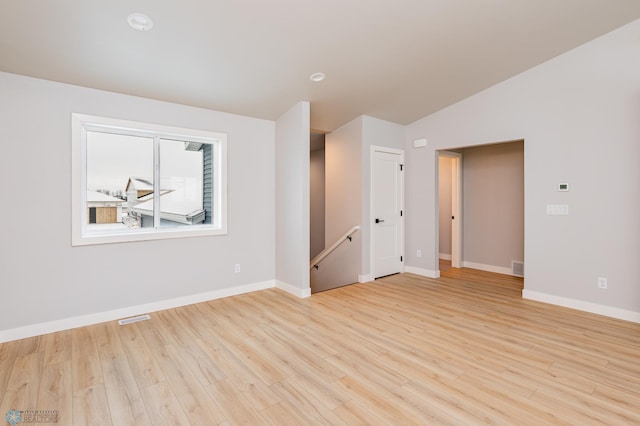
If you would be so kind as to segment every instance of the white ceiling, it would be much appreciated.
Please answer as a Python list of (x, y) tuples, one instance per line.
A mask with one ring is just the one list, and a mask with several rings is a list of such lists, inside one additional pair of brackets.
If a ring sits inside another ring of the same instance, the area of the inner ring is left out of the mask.
[[(274, 120), (301, 99), (310, 101), (313, 129), (331, 131), (363, 113), (405, 125), (640, 17), (640, 0), (323, 0), (314, 2), (307, 0), (0, 0), (0, 70), (89, 87)], [(143, 12), (151, 17), (156, 25), (150, 32), (136, 32), (125, 21), (131, 12)], [(310, 73), (324, 71), (328, 78), (320, 84), (309, 81)]]

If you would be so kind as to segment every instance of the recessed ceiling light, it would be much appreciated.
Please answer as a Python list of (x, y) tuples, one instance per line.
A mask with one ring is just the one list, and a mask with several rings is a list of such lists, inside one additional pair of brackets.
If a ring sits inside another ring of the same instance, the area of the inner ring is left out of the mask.
[(147, 31), (153, 28), (153, 22), (150, 17), (144, 14), (140, 13), (133, 13), (128, 16), (127, 21), (131, 27), (137, 30), (142, 31)]
[(326, 74), (321, 72), (317, 72), (310, 75), (310, 80), (314, 82), (319, 82), (323, 81), (326, 77)]

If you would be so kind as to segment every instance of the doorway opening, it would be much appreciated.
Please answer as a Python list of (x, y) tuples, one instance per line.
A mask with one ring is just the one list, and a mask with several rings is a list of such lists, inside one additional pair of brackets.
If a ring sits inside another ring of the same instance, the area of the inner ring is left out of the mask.
[[(524, 276), (524, 140), (517, 140), (438, 152), (438, 238), (439, 255), (437, 264), (451, 262), (451, 267), (463, 267), (516, 276)], [(458, 213), (453, 209), (457, 199)], [(459, 261), (454, 263), (456, 256)]]

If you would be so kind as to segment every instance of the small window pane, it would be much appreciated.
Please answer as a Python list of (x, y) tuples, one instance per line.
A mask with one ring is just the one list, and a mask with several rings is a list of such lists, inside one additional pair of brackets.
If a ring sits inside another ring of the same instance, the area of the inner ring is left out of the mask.
[(153, 139), (136, 136), (87, 131), (86, 155), (87, 163), (86, 177), (88, 221), (87, 232), (125, 232), (143, 227), (153, 227), (153, 210), (148, 218), (136, 211), (136, 206), (153, 197)]
[(160, 168), (161, 174), (160, 183), (161, 193), (159, 201), (160, 209), (160, 227), (192, 226), (204, 223), (207, 215), (204, 203), (204, 147), (210, 145), (205, 143), (178, 141), (176, 140), (160, 139)]

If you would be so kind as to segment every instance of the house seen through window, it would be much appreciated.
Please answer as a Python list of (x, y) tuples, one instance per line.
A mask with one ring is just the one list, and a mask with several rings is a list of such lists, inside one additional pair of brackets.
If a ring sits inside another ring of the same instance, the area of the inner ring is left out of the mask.
[(101, 118), (73, 114), (74, 146), (74, 245), (204, 235), (225, 234), (226, 190), (225, 180), (226, 152), (226, 135), (222, 134)]

